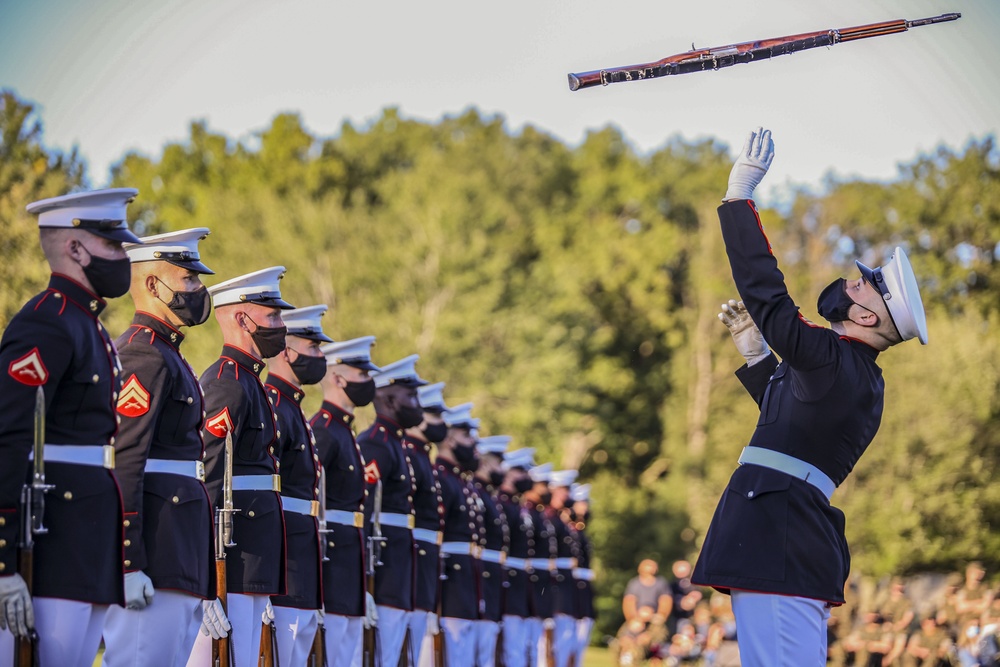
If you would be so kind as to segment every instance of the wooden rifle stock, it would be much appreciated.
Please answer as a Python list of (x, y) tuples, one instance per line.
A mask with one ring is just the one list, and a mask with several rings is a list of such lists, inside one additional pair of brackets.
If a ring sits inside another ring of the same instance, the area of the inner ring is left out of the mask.
[[(232, 667), (235, 663), (231, 642), (231, 634), (223, 638), (212, 640), (212, 667)], [(224, 557), (215, 561), (216, 579), (216, 594), (223, 609), (228, 616), (228, 608), (226, 574), (226, 561)]]
[(307, 662), (307, 667), (328, 667), (328, 665), (325, 648), (326, 642), (326, 635), (325, 624), (319, 624)]
[[(236, 546), (232, 539), (232, 514), (241, 510), (233, 507), (232, 486), (232, 469), (233, 447), (231, 430), (226, 435), (223, 453), (223, 498), (222, 507), (216, 508), (215, 545), (216, 594), (223, 609), (228, 616), (228, 599), (226, 555), (226, 547)], [(232, 667), (236, 663), (230, 633), (225, 637), (212, 640), (212, 667)]]
[(279, 667), (276, 628), (273, 620), (262, 621), (262, 623), (259, 652), (258, 667)]
[[(30, 634), (24, 637), (20, 636), (16, 637), (14, 651), (14, 659), (13, 666), (18, 667), (35, 667), (38, 663), (38, 636), (34, 629), (31, 629)], [(18, 572), (24, 580), (30, 592), (33, 587), (33, 545), (22, 546), (19, 552), (19, 563)]]
[(665, 76), (717, 69), (738, 64), (763, 60), (808, 49), (871, 37), (877, 37), (906, 31), (910, 28), (956, 20), (961, 17), (961, 13), (947, 13), (939, 16), (913, 20), (900, 19), (846, 28), (824, 30), (705, 49), (694, 49), (650, 63), (568, 74), (570, 91), (613, 83), (657, 78)]

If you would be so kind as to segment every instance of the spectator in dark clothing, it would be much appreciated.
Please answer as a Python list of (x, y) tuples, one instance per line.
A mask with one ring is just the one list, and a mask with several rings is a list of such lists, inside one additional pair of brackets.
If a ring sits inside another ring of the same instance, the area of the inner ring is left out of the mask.
[(646, 558), (638, 565), (638, 576), (632, 579), (627, 585), (623, 599), (623, 611), (626, 621), (634, 619), (640, 610), (645, 607), (650, 608), (655, 616), (661, 617), (664, 621), (670, 616), (673, 605), (670, 586), (664, 578), (657, 575), (658, 567), (656, 562)]
[(672, 635), (679, 630), (681, 620), (690, 619), (696, 606), (702, 598), (702, 593), (692, 585), (690, 579), (692, 567), (688, 560), (678, 560), (673, 563), (672, 568), (674, 579), (669, 583), (672, 599), (672, 613), (668, 621), (668, 627)]

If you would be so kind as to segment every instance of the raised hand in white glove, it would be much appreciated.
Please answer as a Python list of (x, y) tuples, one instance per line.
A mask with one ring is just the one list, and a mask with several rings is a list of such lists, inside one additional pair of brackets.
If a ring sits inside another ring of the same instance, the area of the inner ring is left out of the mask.
[(139, 610), (143, 609), (152, 602), (155, 593), (152, 581), (143, 571), (139, 570), (133, 572), (129, 572), (124, 575), (125, 599), (127, 609), (134, 610)]
[(17, 573), (9, 576), (0, 577), (0, 631), (9, 628), (11, 633), (16, 636), (27, 637), (34, 628), (34, 617), (32, 599), (25, 580)]
[(268, 600), (265, 607), (264, 611), (262, 613), (262, 624), (269, 625), (273, 623), (275, 619), (274, 611), (272, 606), (270, 600)]
[(759, 329), (753, 321), (743, 302), (730, 299), (727, 304), (722, 304), (718, 317), (728, 328), (732, 336), (737, 349), (747, 362), (748, 366), (752, 366), (767, 356), (771, 352)]
[(231, 629), (231, 624), (221, 603), (218, 599), (202, 600), (203, 616), (202, 624), (200, 630), (203, 635), (216, 639), (227, 637)]
[(365, 597), (365, 615), (363, 623), (365, 629), (373, 628), (377, 626), (378, 618), (378, 614), (376, 604), (374, 598), (371, 594), (366, 592)]
[(440, 627), (438, 617), (436, 613), (430, 612), (427, 616), (427, 635), (432, 636), (436, 635), (440, 633)]
[(752, 199), (754, 190), (761, 181), (768, 170), (774, 158), (774, 147), (770, 131), (759, 127), (749, 133), (742, 150), (730, 173), (727, 192), (723, 201)]

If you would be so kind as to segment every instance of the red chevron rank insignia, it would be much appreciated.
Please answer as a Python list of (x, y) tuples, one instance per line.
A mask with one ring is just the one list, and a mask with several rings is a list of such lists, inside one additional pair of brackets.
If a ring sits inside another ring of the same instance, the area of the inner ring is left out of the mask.
[(380, 480), (381, 476), (377, 461), (373, 460), (368, 463), (364, 466), (365, 481), (367, 484), (374, 485)]
[(132, 374), (128, 381), (123, 386), (117, 405), (117, 411), (122, 415), (128, 417), (137, 417), (147, 413), (149, 410), (150, 395), (148, 391), (140, 382), (135, 374)]
[(227, 406), (217, 414), (206, 421), (205, 429), (217, 437), (224, 438), (233, 428), (233, 423)]
[(49, 374), (41, 358), (40, 351), (36, 347), (19, 359), (12, 361), (9, 366), (8, 372), (11, 377), (22, 384), (30, 386), (40, 386), (44, 385), (48, 378)]

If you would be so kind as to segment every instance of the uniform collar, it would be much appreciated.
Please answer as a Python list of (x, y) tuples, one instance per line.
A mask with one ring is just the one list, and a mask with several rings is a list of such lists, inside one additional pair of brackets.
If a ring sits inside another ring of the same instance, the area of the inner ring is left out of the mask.
[(269, 373), (267, 379), (266, 384), (276, 390), (283, 395), (292, 400), (299, 406), (304, 398), (304, 393), (302, 389), (291, 382), (273, 373)]
[(73, 301), (93, 317), (97, 318), (106, 307), (107, 302), (74, 280), (62, 274), (54, 273), (50, 276), (49, 289), (55, 291), (63, 293), (66, 297)]
[(851, 344), (852, 349), (874, 360), (878, 358), (879, 350), (878, 350), (859, 339), (841, 335), (840, 338)]
[(331, 422), (337, 422), (349, 427), (353, 425), (355, 417), (330, 401), (324, 400), (321, 409), (330, 415)]
[(137, 311), (133, 319), (132, 326), (149, 329), (176, 349), (179, 349), (181, 343), (184, 339), (184, 335), (180, 331), (164, 321), (148, 313)]
[(222, 356), (229, 358), (256, 375), (259, 378), (265, 367), (263, 360), (237, 347), (228, 344), (224, 344), (223, 349)]
[(401, 439), (404, 433), (404, 431), (400, 425), (393, 420), (383, 415), (376, 414), (375, 424), (394, 434)]

